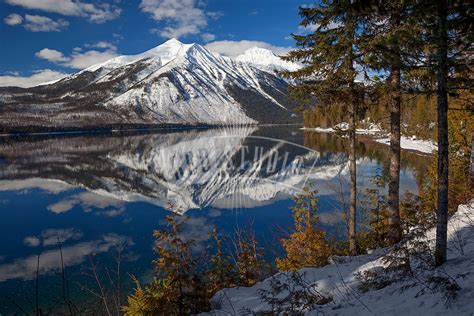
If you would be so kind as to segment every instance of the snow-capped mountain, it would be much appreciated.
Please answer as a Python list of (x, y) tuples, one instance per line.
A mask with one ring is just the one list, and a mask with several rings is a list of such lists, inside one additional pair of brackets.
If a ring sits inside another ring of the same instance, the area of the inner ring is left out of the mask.
[(121, 56), (90, 67), (54, 83), (25, 89), (19, 88), (0, 88), (0, 125), (24, 125), (26, 121), (31, 125), (81, 126), (119, 124), (123, 123), (132, 124), (245, 124), (295, 122), (301, 120), (293, 111), (294, 106), (287, 98), (287, 83), (273, 74), (256, 68), (247, 63), (241, 63), (220, 55), (212, 53), (198, 44), (183, 44), (174, 38), (142, 54)]
[(257, 47), (254, 47), (247, 50), (242, 54), (236, 57), (236, 60), (243, 63), (247, 63), (255, 67), (268, 72), (273, 73), (276, 71), (281, 71), (285, 70), (294, 71), (299, 69), (300, 67), (298, 64), (282, 60), (282, 59), (270, 50), (265, 49)]

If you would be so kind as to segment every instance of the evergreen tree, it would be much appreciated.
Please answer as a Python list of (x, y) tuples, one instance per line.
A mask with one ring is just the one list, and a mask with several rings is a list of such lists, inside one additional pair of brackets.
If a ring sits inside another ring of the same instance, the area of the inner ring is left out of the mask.
[(420, 29), (417, 25), (414, 13), (414, 1), (408, 1), (392, 0), (381, 2), (377, 0), (370, 1), (366, 0), (359, 0), (354, 3), (359, 11), (367, 16), (366, 27), (363, 35), (366, 39), (364, 42), (366, 54), (366, 64), (380, 75), (372, 77), (378, 82), (379, 94), (385, 94), (389, 96), (390, 121), (390, 177), (388, 185), (388, 209), (389, 215), (388, 219), (389, 229), (388, 239), (392, 244), (401, 240), (400, 214), (399, 204), (400, 166), (401, 116), (403, 88), (402, 78), (413, 69), (419, 57), (422, 46)]
[(459, 0), (421, 0), (422, 7), (420, 7), (423, 25), (426, 31), (426, 44), (428, 53), (425, 63), (429, 74), (436, 79), (436, 87), (435, 91), (437, 102), (438, 130), (437, 213), (435, 259), (435, 265), (441, 265), (446, 261), (447, 247), (447, 227), (449, 200), (449, 158), (448, 95), (455, 96), (464, 91), (472, 91), (472, 44), (474, 36), (472, 30), (472, 17), (474, 9), (474, 5), (471, 1)]
[(438, 122), (438, 194), (437, 217), (436, 242), (435, 253), (435, 264), (440, 265), (446, 261), (447, 253), (447, 232), (448, 210), (448, 200), (449, 152), (448, 129), (448, 94), (447, 87), (448, 65), (448, 33), (447, 20), (448, 0), (438, 0), (437, 9), (437, 20), (436, 24), (438, 29), (436, 36), (436, 51), (435, 55), (437, 68), (436, 72), (437, 92)]
[(360, 49), (361, 45), (361, 34), (364, 27), (364, 21), (354, 8), (351, 0), (337, 1), (326, 0), (315, 7), (301, 7), (299, 13), (302, 19), (300, 24), (302, 27), (313, 26), (317, 29), (308, 35), (292, 35), (299, 49), (290, 52), (284, 59), (302, 63), (303, 67), (297, 71), (281, 73), (285, 77), (293, 79), (297, 82), (289, 87), (289, 91), (296, 99), (305, 101), (311, 105), (316, 100), (318, 106), (344, 105), (349, 118), (349, 132), (350, 145), (349, 152), (351, 185), (348, 235), (350, 252), (352, 256), (357, 253), (356, 240), (356, 196), (357, 192), (356, 177), (356, 118), (362, 112), (365, 94), (365, 85), (358, 80), (363, 70), (363, 55)]
[[(436, 266), (442, 264), (446, 259), (448, 206), (449, 206), (449, 157), (448, 96), (455, 97), (472, 90), (472, 44), (473, 40), (472, 19), (474, 8), (472, 1), (460, 0), (435, 0), (397, 1), (360, 0), (354, 2), (360, 12), (366, 12), (369, 7), (374, 23), (370, 24), (376, 36), (368, 41), (373, 45), (375, 55), (383, 59), (375, 59), (380, 65), (370, 60), (368, 65), (376, 69), (381, 69), (388, 73), (391, 84), (389, 90), (392, 95), (391, 110), (391, 180), (389, 186), (389, 202), (391, 225), (399, 223), (398, 201), (394, 201), (398, 197), (397, 180), (399, 158), (399, 140), (398, 119), (400, 83), (400, 70), (402, 74), (401, 79), (405, 81), (407, 91), (416, 93), (435, 94), (437, 102), (438, 153), (437, 176), (437, 229), (435, 259)], [(472, 99), (466, 102), (461, 108), (472, 109)], [(398, 231), (392, 230), (393, 237), (398, 237)], [(370, 34), (370, 28), (366, 28), (364, 33)], [(366, 51), (371, 51), (367, 46)]]

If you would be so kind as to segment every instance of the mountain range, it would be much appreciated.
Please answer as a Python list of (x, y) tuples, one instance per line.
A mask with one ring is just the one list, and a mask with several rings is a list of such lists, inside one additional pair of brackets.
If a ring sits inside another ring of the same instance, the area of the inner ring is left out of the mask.
[(19, 127), (44, 128), (53, 127), (72, 128), (146, 124), (151, 125), (171, 124), (184, 125), (228, 125), (282, 123), (292, 123), (301, 122), (301, 116), (295, 113), (295, 104), (288, 99), (287, 90), (288, 83), (276, 75), (274, 70), (296, 69), (297, 65), (283, 61), (270, 51), (259, 48), (253, 48), (234, 59), (211, 52), (199, 44), (184, 44), (175, 39), (171, 39), (160, 45), (141, 54), (120, 56), (70, 75), (60, 80), (30, 88), (8, 87), (0, 88), (0, 125), (5, 131)]

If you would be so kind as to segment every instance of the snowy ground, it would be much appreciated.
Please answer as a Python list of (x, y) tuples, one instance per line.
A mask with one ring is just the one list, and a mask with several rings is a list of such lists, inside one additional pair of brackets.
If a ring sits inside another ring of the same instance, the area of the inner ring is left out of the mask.
[[(314, 131), (322, 133), (333, 133), (339, 130), (344, 131), (348, 130), (349, 128), (349, 124), (344, 122), (338, 124), (333, 127), (327, 128), (323, 128), (319, 127), (313, 128), (303, 127), (302, 130)], [(373, 124), (373, 123), (368, 125), (368, 127), (364, 129), (360, 128), (356, 129), (356, 133), (359, 134), (369, 135), (384, 134), (383, 130), (382, 130), (378, 124)]]
[[(380, 258), (389, 251), (381, 249), (371, 254), (354, 257), (339, 257), (334, 259), (332, 264), (319, 268), (307, 268), (299, 271), (313, 293), (319, 293), (332, 299), (330, 302), (312, 309), (301, 310), (304, 314), (315, 315), (456, 315), (474, 315), (474, 199), (471, 204), (460, 206), (457, 213), (448, 221), (449, 229), (448, 234), (449, 242), (448, 259), (446, 263), (437, 269), (424, 271), (402, 281), (397, 281), (379, 289), (362, 290), (360, 281), (356, 276), (356, 272), (373, 271), (380, 271), (384, 265)], [(242, 287), (222, 290), (215, 295), (212, 302), (215, 309), (207, 315), (246, 315), (270, 310), (270, 305), (261, 300), (260, 295), (262, 290), (269, 290), (272, 280), (278, 279), (285, 282), (290, 274), (280, 273), (249, 288)], [(426, 282), (434, 276), (447, 278), (460, 287), (456, 298), (450, 299), (437, 283)], [(425, 236), (433, 248), (435, 234), (435, 230), (430, 230)], [(286, 296), (287, 292), (283, 292), (280, 297)]]
[[(401, 148), (407, 150), (417, 151), (422, 153), (426, 153), (430, 154), (436, 150), (437, 150), (437, 144), (430, 140), (426, 140), (418, 139), (414, 136), (401, 136)], [(390, 141), (389, 134), (382, 130), (378, 124), (370, 123), (367, 128), (363, 129), (360, 128), (356, 129), (356, 133), (362, 135), (371, 135), (374, 137), (375, 141), (382, 144), (389, 145)], [(328, 128), (319, 128), (321, 127), (311, 128), (303, 127), (302, 130), (313, 131), (321, 133), (334, 133), (337, 131), (346, 131), (349, 127), (348, 123), (343, 122), (332, 127)]]
[[(417, 151), (425, 153), (431, 153), (437, 150), (437, 144), (434, 142), (430, 140), (424, 140), (418, 139), (414, 136), (411, 137), (403, 136), (401, 138), (401, 147), (402, 149), (411, 150)], [(384, 144), (388, 145), (390, 144), (390, 140), (389, 136), (384, 138), (377, 139), (374, 141)]]

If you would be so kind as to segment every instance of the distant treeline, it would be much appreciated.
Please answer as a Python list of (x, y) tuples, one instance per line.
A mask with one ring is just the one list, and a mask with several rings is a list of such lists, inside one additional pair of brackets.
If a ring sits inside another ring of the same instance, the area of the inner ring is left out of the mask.
[[(401, 129), (403, 134), (420, 138), (425, 139), (437, 140), (437, 125), (436, 98), (422, 95), (409, 95), (407, 94), (403, 96), (405, 106), (402, 110), (401, 117)], [(343, 104), (332, 106), (318, 106), (305, 110), (304, 115), (304, 125), (307, 127), (332, 127), (339, 123), (348, 121), (348, 113)], [(368, 103), (358, 123), (358, 127), (367, 127), (368, 124), (373, 123), (378, 124), (386, 131), (390, 131), (390, 111), (388, 105), (383, 99), (378, 102)], [(461, 124), (472, 128), (468, 129), (472, 131), (473, 122), (473, 116), (468, 110), (456, 110), (454, 107), (449, 114), (450, 121), (457, 122), (456, 127)], [(462, 129), (454, 129), (450, 132), (462, 132)], [(458, 98), (452, 98), (452, 103), (456, 104)]]

